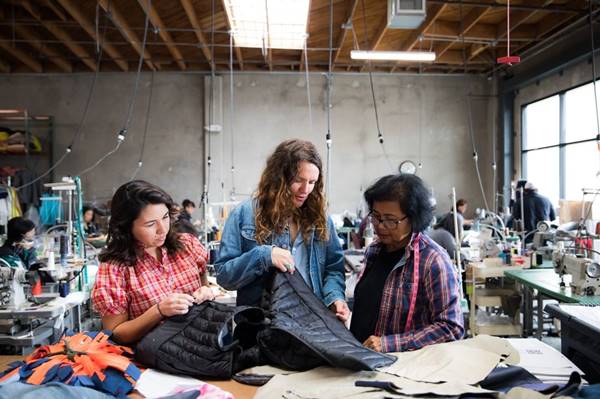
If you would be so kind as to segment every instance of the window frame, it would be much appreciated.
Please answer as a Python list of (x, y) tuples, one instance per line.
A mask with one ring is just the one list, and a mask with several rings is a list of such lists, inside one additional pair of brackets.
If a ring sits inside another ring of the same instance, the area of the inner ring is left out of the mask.
[[(566, 136), (566, 94), (570, 91), (594, 83), (593, 79), (567, 89), (561, 90), (535, 100), (524, 103), (521, 106), (520, 120), (521, 126), (520, 145), (521, 177), (526, 180), (527, 170), (526, 154), (533, 151), (555, 148), (559, 148), (559, 200), (565, 199), (566, 191), (566, 147), (570, 145), (598, 141), (599, 135), (593, 138), (567, 142), (565, 142)], [(526, 122), (526, 108), (530, 105), (550, 98), (558, 95), (559, 101), (559, 143), (551, 145), (527, 149), (523, 149), (527, 135)], [(598, 96), (598, 103), (600, 107), (600, 79), (596, 79), (596, 92)], [(600, 131), (596, 133), (600, 135)]]

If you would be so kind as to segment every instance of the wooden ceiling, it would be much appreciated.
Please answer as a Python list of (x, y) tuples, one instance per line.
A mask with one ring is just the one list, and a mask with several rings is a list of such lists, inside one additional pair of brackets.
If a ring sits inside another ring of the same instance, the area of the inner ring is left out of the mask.
[[(387, 0), (311, 0), (308, 27), (307, 53), (301, 50), (270, 50), (264, 55), (261, 49), (233, 47), (234, 70), (247, 71), (303, 71), (306, 53), (310, 71), (328, 71), (330, 55), (334, 71), (418, 72), (449, 73), (453, 72), (486, 73), (495, 68), (495, 59), (506, 54), (506, 0), (427, 0), (427, 18), (417, 29), (387, 29)], [(61, 73), (95, 71), (99, 62), (101, 71), (136, 71), (142, 48), (147, 0), (0, 0), (0, 73)], [(144, 54), (144, 70), (171, 71), (211, 71), (212, 61), (217, 71), (229, 71), (230, 47), (229, 23), (221, 0), (152, 0), (149, 9), (150, 22)], [(589, 13), (588, 0), (512, 0), (510, 19), (511, 53), (519, 54)], [(350, 60), (350, 49), (376, 50), (434, 50), (437, 55), (436, 62), (427, 64), (384, 62), (374, 62), (369, 66), (363, 61)], [(333, 10), (332, 25), (329, 20), (331, 6)]]

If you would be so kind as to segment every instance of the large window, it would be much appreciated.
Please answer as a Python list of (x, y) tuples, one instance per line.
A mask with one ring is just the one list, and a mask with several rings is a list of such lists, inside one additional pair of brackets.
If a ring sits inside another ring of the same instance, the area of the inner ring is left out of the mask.
[[(556, 207), (559, 199), (582, 200), (582, 188), (600, 188), (600, 180), (597, 176), (600, 166), (600, 153), (596, 142), (597, 128), (594, 93), (594, 85), (590, 83), (524, 106), (522, 110), (522, 159), (523, 177), (537, 186), (542, 194), (547, 196)], [(598, 96), (600, 97), (600, 84), (597, 83)]]

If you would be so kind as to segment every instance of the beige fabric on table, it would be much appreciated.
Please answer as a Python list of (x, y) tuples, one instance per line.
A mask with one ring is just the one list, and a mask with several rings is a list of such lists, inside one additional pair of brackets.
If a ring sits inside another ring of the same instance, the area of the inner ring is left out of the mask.
[(395, 363), (388, 367), (378, 370), (383, 372), (417, 381), (430, 382), (460, 382), (466, 384), (476, 384), (483, 380), (501, 361), (502, 356), (496, 353), (467, 345), (445, 344), (431, 345), (416, 351), (410, 352), (394, 353), (398, 359)]
[[(338, 399), (348, 398), (359, 399), (390, 397), (404, 398), (408, 395), (425, 395), (456, 396), (466, 393), (487, 393), (491, 391), (456, 382), (434, 384), (414, 381), (384, 373), (364, 371), (360, 372), (324, 367), (320, 367), (309, 371), (288, 375), (277, 375), (265, 385), (258, 389), (255, 395), (255, 399), (289, 398), (300, 399), (313, 399), (317, 398)], [(355, 382), (359, 380), (380, 381), (390, 381), (397, 387), (397, 395), (380, 389), (368, 387), (356, 387)]]
[(245, 369), (235, 374), (244, 375), (255, 375), (259, 376), (268, 375), (281, 375), (279, 374), (285, 375), (297, 373), (300, 371), (292, 371), (279, 368), (267, 365), (258, 366)]

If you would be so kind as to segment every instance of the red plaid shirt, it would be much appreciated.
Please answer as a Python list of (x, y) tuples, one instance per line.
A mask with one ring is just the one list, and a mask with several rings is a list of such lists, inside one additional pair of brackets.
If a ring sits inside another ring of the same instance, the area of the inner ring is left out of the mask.
[(161, 256), (160, 262), (145, 252), (133, 267), (129, 267), (116, 263), (106, 262), (100, 264), (91, 298), (97, 311), (103, 316), (107, 315), (128, 314), (130, 319), (136, 318), (162, 299), (172, 293), (182, 293), (191, 294), (201, 286), (200, 275), (205, 274), (208, 254), (197, 238), (190, 234), (182, 234), (178, 237), (184, 248), (173, 255), (168, 255), (166, 248), (160, 248)]

